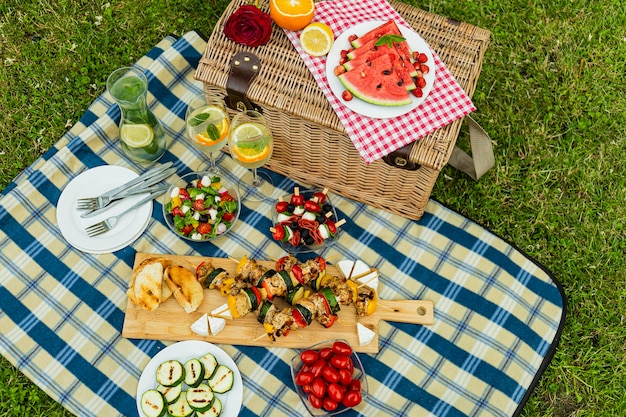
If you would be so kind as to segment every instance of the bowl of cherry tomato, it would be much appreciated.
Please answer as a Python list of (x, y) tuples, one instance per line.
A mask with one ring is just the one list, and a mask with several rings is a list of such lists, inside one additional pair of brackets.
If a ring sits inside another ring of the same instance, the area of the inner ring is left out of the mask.
[(238, 219), (240, 211), (240, 204), (236, 186), (228, 182), (225, 177), (203, 172), (193, 172), (182, 176), (178, 181), (171, 185), (164, 198), (163, 207), (163, 215), (166, 223), (172, 231), (182, 238), (190, 241), (199, 242), (208, 241), (224, 235), (233, 228)]
[(365, 399), (368, 393), (367, 377), (360, 360), (347, 341), (340, 339), (320, 343), (303, 350), (293, 357), (291, 364), (291, 373), (295, 388), (307, 410), (314, 416), (331, 416), (359, 406)]
[(305, 190), (301, 191), (296, 187), (293, 193), (281, 197), (274, 205), (272, 209), (273, 224), (270, 230), (272, 238), (279, 243), (283, 250), (289, 253), (306, 253), (319, 250), (335, 243), (338, 239), (343, 221), (338, 221), (336, 210), (325, 190)]

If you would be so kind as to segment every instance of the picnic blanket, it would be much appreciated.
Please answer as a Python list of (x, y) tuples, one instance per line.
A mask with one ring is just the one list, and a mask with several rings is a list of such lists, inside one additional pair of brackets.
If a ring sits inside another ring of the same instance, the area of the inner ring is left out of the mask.
[[(369, 397), (350, 415), (517, 416), (554, 353), (565, 317), (565, 299), (560, 285), (548, 271), (516, 247), (432, 199), (419, 223), (333, 194), (340, 217), (347, 219), (340, 240), (322, 255), (336, 259), (362, 259), (380, 271), (380, 297), (384, 299), (426, 299), (435, 302), (435, 324), (430, 326), (380, 322), (380, 351), (376, 354), (359, 354), (368, 375)], [(165, 226), (161, 202), (157, 200), (147, 230), (129, 246), (112, 253), (93, 255), (74, 250), (63, 238), (56, 222), (56, 204), (66, 184), (86, 169), (107, 164), (143, 169), (124, 158), (117, 139), (118, 108), (105, 92), (89, 108), (80, 121), (55, 146), (17, 177), (0, 195), (0, 353), (53, 398), (77, 416), (138, 416), (135, 401), (138, 380), (149, 359), (171, 342), (122, 338), (121, 332), (127, 300), (126, 291), (136, 252), (265, 259), (277, 258), (285, 254), (269, 235), (272, 203), (246, 203), (236, 226), (228, 235), (209, 243), (190, 243), (179, 238)], [(206, 41), (194, 31), (178, 38), (166, 37), (135, 64), (149, 76), (149, 105), (166, 127), (170, 147), (161, 162), (174, 161), (180, 175), (194, 170), (207, 159), (184, 138), (184, 115), (187, 101), (202, 88), (192, 77)], [(280, 416), (307, 415), (292, 386), (289, 363), (296, 350), (289, 349), (220, 345), (240, 367), (244, 386), (242, 416)], [(277, 196), (291, 191), (296, 184), (283, 176), (272, 173)], [(245, 170), (235, 165), (225, 173), (232, 181), (244, 174)], [(222, 154), (218, 163), (225, 167), (230, 158)]]

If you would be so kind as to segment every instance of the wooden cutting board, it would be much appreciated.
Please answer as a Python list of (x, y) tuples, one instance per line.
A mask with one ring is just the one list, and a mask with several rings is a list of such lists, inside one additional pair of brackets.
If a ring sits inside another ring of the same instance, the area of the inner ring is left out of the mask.
[[(236, 320), (227, 320), (224, 330), (217, 335), (204, 337), (192, 332), (190, 326), (203, 315), (212, 311), (225, 304), (226, 300), (217, 290), (205, 289), (203, 302), (196, 312), (187, 314), (172, 296), (153, 311), (147, 311), (128, 301), (122, 332), (123, 337), (128, 338), (176, 341), (187, 340), (204, 340), (209, 342), (238, 345), (294, 348), (304, 348), (323, 341), (340, 338), (345, 339), (351, 344), (355, 351), (370, 353), (379, 352), (378, 327), (381, 320), (425, 325), (432, 324), (434, 319), (433, 305), (432, 301), (414, 300), (381, 300), (374, 314), (363, 317), (357, 316), (353, 305), (341, 306), (338, 320), (331, 328), (325, 328), (315, 321), (304, 329), (298, 329), (273, 341), (266, 337), (263, 326), (256, 320), (256, 315), (251, 313), (244, 317)], [(190, 256), (168, 255), (157, 255), (137, 252), (135, 260), (135, 268), (145, 259), (151, 257), (162, 257), (195, 272), (195, 268), (202, 262), (210, 261), (216, 268), (221, 267), (234, 277), (237, 263), (231, 259)], [(357, 321), (375, 332), (375, 338), (368, 344), (360, 347), (357, 332)], [(341, 276), (337, 268), (328, 264), (326, 273)], [(271, 261), (257, 261), (266, 268), (273, 268), (275, 263)], [(277, 307), (283, 307), (282, 300), (275, 300)]]

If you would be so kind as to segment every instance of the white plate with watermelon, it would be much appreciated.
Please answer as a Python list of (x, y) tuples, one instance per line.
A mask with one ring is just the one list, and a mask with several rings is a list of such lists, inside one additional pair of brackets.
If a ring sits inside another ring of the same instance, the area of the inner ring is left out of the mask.
[[(435, 64), (428, 44), (413, 30), (396, 24), (392, 19), (388, 21), (370, 21), (355, 25), (337, 37), (327, 57), (326, 72), (331, 90), (346, 107), (359, 114), (374, 118), (390, 118), (400, 116), (413, 110), (421, 104), (432, 90), (435, 78)], [(346, 53), (348, 51), (347, 60), (343, 65), (346, 71), (338, 77), (335, 70)], [(391, 35), (386, 38), (390, 42), (381, 46), (374, 45), (383, 35)], [(345, 101), (343, 94), (347, 89), (352, 93), (353, 98)], [(403, 42), (398, 36), (404, 38)]]

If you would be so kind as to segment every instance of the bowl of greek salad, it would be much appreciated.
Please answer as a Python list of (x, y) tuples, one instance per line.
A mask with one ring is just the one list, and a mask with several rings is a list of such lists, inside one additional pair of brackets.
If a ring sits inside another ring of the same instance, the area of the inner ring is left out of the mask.
[(241, 207), (237, 187), (229, 182), (225, 177), (205, 172), (193, 172), (183, 176), (177, 181), (171, 185), (170, 189), (166, 192), (163, 204), (163, 214), (165, 221), (171, 230), (183, 239), (196, 242), (209, 241), (227, 234), (234, 226), (239, 217)]

